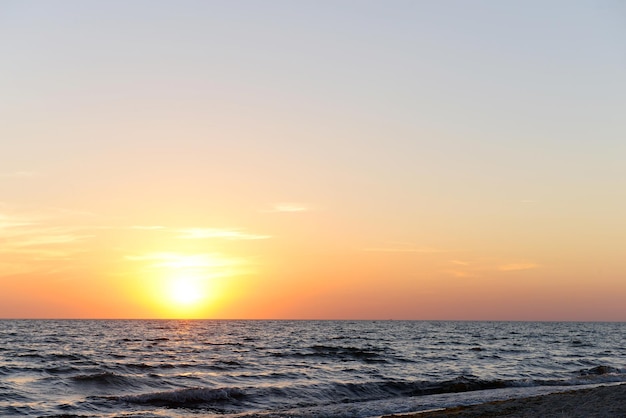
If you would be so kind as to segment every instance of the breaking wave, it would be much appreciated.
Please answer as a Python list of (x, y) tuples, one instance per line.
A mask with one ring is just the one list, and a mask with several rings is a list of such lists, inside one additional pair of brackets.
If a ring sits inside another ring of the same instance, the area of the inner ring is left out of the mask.
[(69, 378), (74, 382), (80, 384), (86, 384), (107, 386), (130, 387), (134, 387), (134, 382), (132, 378), (110, 372), (100, 372), (102, 373), (86, 374), (76, 375)]
[(211, 405), (227, 403), (244, 398), (245, 394), (242, 390), (235, 388), (220, 388), (216, 389), (204, 388), (191, 388), (134, 395), (123, 396), (118, 398), (123, 401), (136, 404), (160, 406), (172, 408), (179, 407), (190, 407), (204, 405)]

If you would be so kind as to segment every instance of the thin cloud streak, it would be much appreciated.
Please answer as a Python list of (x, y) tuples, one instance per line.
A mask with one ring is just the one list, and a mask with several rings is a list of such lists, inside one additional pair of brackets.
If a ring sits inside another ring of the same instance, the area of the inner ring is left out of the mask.
[(27, 247), (47, 245), (62, 244), (74, 243), (88, 238), (92, 238), (92, 235), (51, 234), (52, 235), (39, 235), (23, 237), (22, 239), (16, 239), (13, 245), (15, 247)]
[(78, 263), (78, 256), (86, 251), (83, 242), (94, 235), (85, 234), (85, 229), (76, 227), (66, 227), (54, 225), (55, 221), (53, 217), (15, 215), (4, 213), (0, 215), (0, 233), (3, 239), (0, 249), (0, 277), (28, 274), (34, 274), (45, 275), (67, 270)]
[(39, 176), (39, 173), (31, 171), (13, 171), (15, 172), (10, 172), (0, 173), (0, 178), (30, 178), (34, 177)]
[(85, 252), (83, 247), (78, 244), (95, 236), (84, 232), (89, 228), (55, 226), (53, 219), (42, 216), (34, 216), (14, 215), (6, 213), (0, 213), (0, 230), (3, 240), (0, 252), (5, 257), (0, 263), (0, 267), (5, 275), (9, 265), (22, 265), (19, 271), (39, 271), (42, 267), (34, 262), (43, 261), (68, 260), (73, 258), (76, 254)]
[(213, 267), (220, 264), (215, 261), (216, 260), (215, 256), (208, 254), (183, 254), (163, 252), (131, 256), (124, 256), (125, 259), (130, 261), (151, 262), (148, 266), (155, 268), (164, 268), (162, 267), (179, 269), (184, 268), (202, 268)]
[(29, 220), (17, 217), (8, 216), (0, 214), (0, 230), (5, 230), (5, 229), (21, 227), (32, 225), (35, 223)]
[(162, 270), (195, 274), (201, 274), (205, 277), (209, 277), (213, 278), (227, 276), (243, 272), (243, 267), (246, 263), (239, 258), (225, 257), (220, 254), (214, 253), (186, 254), (166, 252), (156, 252), (138, 255), (130, 255), (124, 256), (125, 260), (142, 264), (144, 269), (149, 271)]
[(245, 233), (238, 230), (234, 230), (214, 228), (190, 228), (186, 229), (178, 229), (179, 234), (177, 238), (184, 239), (212, 239), (214, 238), (232, 240), (255, 240), (270, 239), (271, 235), (262, 235)]
[(475, 273), (466, 271), (458, 270), (446, 270), (442, 272), (444, 273), (458, 278), (471, 278), (478, 277), (480, 276)]
[(499, 266), (497, 270), (509, 272), (510, 271), (521, 271), (526, 270), (535, 269), (539, 267), (539, 265), (532, 263), (511, 263), (513, 264), (508, 264)]
[(498, 272), (513, 272), (530, 270), (539, 268), (541, 265), (531, 262), (515, 262), (505, 263), (501, 260), (492, 260), (478, 260), (471, 263), (458, 260), (450, 260), (449, 262), (457, 267), (453, 269), (448, 269), (442, 270), (442, 273), (461, 278), (482, 277), (482, 276), (498, 274)]
[(277, 213), (295, 213), (308, 211), (312, 210), (310, 208), (304, 205), (297, 203), (279, 203), (274, 205), (272, 209), (262, 211), (264, 212)]
[(214, 239), (237, 240), (262, 240), (272, 238), (272, 235), (257, 234), (249, 233), (239, 229), (211, 228), (196, 227), (186, 228), (174, 228), (158, 225), (134, 225), (127, 228), (134, 230), (143, 231), (158, 231), (168, 233), (175, 233), (177, 239), (193, 240)]
[(366, 248), (362, 251), (371, 252), (379, 252), (402, 253), (422, 253), (426, 254), (437, 253), (443, 253), (449, 251), (440, 249), (427, 247), (376, 247), (372, 248)]

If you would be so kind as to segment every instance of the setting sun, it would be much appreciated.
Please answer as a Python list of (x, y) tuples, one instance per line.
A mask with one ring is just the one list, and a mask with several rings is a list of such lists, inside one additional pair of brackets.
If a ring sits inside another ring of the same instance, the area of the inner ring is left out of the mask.
[(169, 289), (171, 293), (170, 294), (171, 300), (175, 303), (181, 305), (192, 305), (202, 300), (205, 295), (201, 286), (196, 278), (182, 277), (173, 279)]
[(161, 314), (167, 317), (178, 318), (193, 318), (202, 316), (216, 304), (216, 293), (211, 283), (212, 279), (209, 274), (196, 273), (190, 272), (183, 269), (180, 271), (173, 271), (165, 272), (155, 290), (154, 298), (152, 303), (159, 307)]
[(230, 299), (236, 290), (232, 287), (233, 280), (250, 270), (244, 269), (244, 262), (231, 256), (219, 253), (151, 252), (126, 256), (136, 281), (131, 280), (128, 289), (130, 295), (142, 294), (141, 298), (146, 307), (161, 317), (170, 318), (198, 318), (210, 315), (222, 306), (225, 300)]

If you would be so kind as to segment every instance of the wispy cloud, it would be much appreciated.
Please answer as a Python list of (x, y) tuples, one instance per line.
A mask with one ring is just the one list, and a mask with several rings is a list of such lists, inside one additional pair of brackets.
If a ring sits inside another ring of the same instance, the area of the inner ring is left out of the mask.
[(164, 252), (158, 252), (156, 253), (152, 253), (132, 256), (125, 256), (125, 259), (132, 261), (148, 262), (148, 266), (155, 268), (192, 269), (205, 268), (218, 266), (223, 264), (217, 262), (220, 259), (211, 254), (183, 254)]
[(539, 265), (534, 263), (514, 263), (510, 264), (507, 264), (498, 266), (498, 270), (503, 271), (518, 271), (534, 269), (539, 267)]
[(9, 210), (0, 214), (0, 236), (2, 240), (0, 247), (0, 276), (31, 273), (46, 274), (70, 269), (77, 264), (67, 262), (70, 260), (77, 261), (77, 255), (86, 251), (83, 242), (92, 236), (85, 229), (77, 227), (59, 226), (58, 221), (47, 213), (37, 215), (15, 214)]
[(16, 247), (0, 250), (0, 254), (9, 254), (12, 256), (22, 256), (27, 257), (27, 262), (48, 260), (49, 261), (58, 260), (68, 260), (80, 253), (84, 253), (84, 251), (79, 249), (73, 248), (69, 249), (67, 248), (45, 249), (29, 246), (22, 247)]
[(477, 273), (469, 271), (461, 270), (456, 269), (458, 270), (444, 270), (443, 273), (456, 277), (461, 278), (467, 278), (480, 277)]
[[(9, 228), (4, 229), (0, 228), (2, 235), (5, 240), (3, 244), (0, 248), (0, 253), (23, 253), (25, 248), (30, 248), (30, 252), (44, 252), (52, 246), (69, 246), (79, 243), (94, 236), (72, 228), (50, 227), (44, 225), (32, 224), (24, 226)], [(37, 247), (47, 247), (47, 249), (41, 249)], [(64, 254), (68, 253), (64, 251)]]
[(165, 233), (174, 234), (177, 239), (193, 240), (216, 239), (233, 240), (260, 240), (273, 238), (271, 235), (250, 233), (240, 229), (218, 228), (195, 227), (185, 228), (175, 228), (158, 225), (134, 225), (127, 228), (134, 230), (143, 231), (157, 231)]
[(92, 218), (97, 216), (97, 214), (93, 212), (88, 211), (71, 209), (60, 207), (50, 207), (50, 211), (61, 216), (68, 216), (68, 215), (73, 217), (77, 216), (83, 218)]
[(11, 228), (20, 227), (26, 226), (34, 224), (34, 220), (23, 217), (8, 215), (0, 213), (0, 230)]
[(422, 253), (427, 254), (448, 252), (446, 250), (430, 247), (424, 247), (416, 246), (418, 247), (408, 246), (383, 246), (381, 247), (376, 247), (364, 248), (363, 251), (372, 252), (379, 252), (402, 253)]
[(30, 178), (35, 177), (39, 175), (37, 172), (31, 171), (14, 171), (12, 172), (6, 172), (0, 173), (0, 178)]
[(232, 229), (206, 228), (188, 228), (178, 230), (179, 233), (178, 238), (183, 239), (215, 239), (213, 238), (232, 240), (258, 240), (271, 238), (271, 235), (263, 235), (247, 233), (240, 230)]
[(86, 233), (88, 228), (82, 227), (72, 227), (55, 225), (55, 222), (43, 216), (28, 215), (15, 215), (8, 213), (0, 213), (0, 232), (4, 240), (1, 250), (8, 251), (15, 248), (68, 244), (72, 243), (93, 237), (93, 235)]
[(492, 258), (478, 258), (470, 262), (458, 260), (449, 260), (449, 263), (454, 264), (454, 268), (443, 268), (442, 273), (456, 277), (463, 278), (490, 276), (501, 274), (503, 272), (512, 272), (529, 270), (539, 268), (538, 264), (526, 261), (520, 262), (507, 262)]
[(14, 247), (23, 247), (42, 246), (58, 244), (66, 244), (73, 243), (93, 237), (92, 235), (62, 234), (46, 233), (43, 230), (39, 235), (31, 234), (15, 240)]
[(146, 270), (165, 270), (173, 272), (183, 272), (186, 274), (196, 274), (212, 278), (232, 275), (244, 272), (243, 267), (245, 263), (240, 259), (230, 257), (226, 257), (220, 254), (214, 253), (187, 254), (167, 252), (157, 252), (137, 255), (130, 255), (123, 257), (129, 261), (141, 263)]
[(285, 213), (293, 213), (309, 211), (311, 209), (305, 205), (297, 203), (289, 203), (285, 202), (283, 203), (279, 203), (275, 204), (272, 208), (268, 210), (264, 210), (264, 212)]

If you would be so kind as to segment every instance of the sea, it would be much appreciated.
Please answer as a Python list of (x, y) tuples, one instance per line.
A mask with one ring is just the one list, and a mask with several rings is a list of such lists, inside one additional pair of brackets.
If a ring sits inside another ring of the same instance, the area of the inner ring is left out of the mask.
[(369, 418), (394, 413), (421, 411), (607, 384), (626, 382), (626, 323), (417, 321), (158, 320), (0, 320), (0, 417), (122, 417), (126, 418), (199, 417), (233, 418), (340, 417)]

